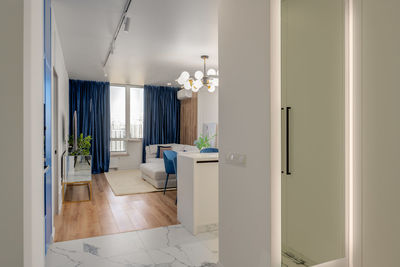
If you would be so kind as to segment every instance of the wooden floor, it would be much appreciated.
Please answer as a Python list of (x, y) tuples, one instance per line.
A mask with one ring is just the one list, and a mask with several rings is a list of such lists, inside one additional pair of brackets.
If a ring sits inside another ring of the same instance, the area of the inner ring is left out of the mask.
[[(68, 203), (63, 204), (61, 213), (55, 216), (55, 242), (112, 234), (171, 225), (178, 224), (177, 215), (177, 211), (175, 203), (176, 195), (176, 191), (167, 191), (166, 196), (161, 192), (120, 196), (115, 196), (112, 191), (108, 183), (104, 174), (93, 175), (93, 198), (91, 202)], [(87, 187), (83, 186), (73, 186), (66, 194), (67, 197), (74, 196), (74, 198), (85, 199), (88, 195)]]

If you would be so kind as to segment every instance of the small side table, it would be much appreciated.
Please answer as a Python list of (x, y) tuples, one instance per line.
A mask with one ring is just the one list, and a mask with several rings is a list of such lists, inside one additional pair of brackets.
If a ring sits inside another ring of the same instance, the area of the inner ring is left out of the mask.
[[(91, 162), (91, 156), (66, 156), (66, 174), (62, 182), (62, 199), (63, 203), (68, 202), (82, 202), (91, 201), (93, 196), (92, 195), (92, 185)], [(65, 201), (65, 194), (68, 186), (83, 186), (86, 185), (88, 189), (89, 198), (88, 200), (72, 201)]]

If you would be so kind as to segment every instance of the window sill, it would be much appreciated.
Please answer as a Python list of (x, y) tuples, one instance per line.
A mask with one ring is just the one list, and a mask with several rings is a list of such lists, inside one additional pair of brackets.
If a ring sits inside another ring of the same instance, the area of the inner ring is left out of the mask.
[(125, 156), (129, 156), (128, 152), (111, 152), (110, 155), (112, 157), (118, 157)]

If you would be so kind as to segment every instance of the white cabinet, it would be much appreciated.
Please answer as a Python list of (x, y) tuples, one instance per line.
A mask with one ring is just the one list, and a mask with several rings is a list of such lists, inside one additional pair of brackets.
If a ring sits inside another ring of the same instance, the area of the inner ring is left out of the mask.
[(177, 189), (178, 221), (188, 230), (195, 235), (199, 233), (217, 229), (218, 225), (218, 153), (180, 153), (178, 156)]

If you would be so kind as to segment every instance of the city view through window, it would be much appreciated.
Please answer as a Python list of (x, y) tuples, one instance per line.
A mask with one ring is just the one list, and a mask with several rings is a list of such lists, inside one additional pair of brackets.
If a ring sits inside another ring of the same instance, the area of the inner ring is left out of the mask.
[(141, 139), (143, 136), (143, 88), (127, 86), (110, 86), (110, 96), (111, 128), (111, 134), (110, 132), (111, 139), (110, 148), (111, 152), (127, 152), (127, 141), (130, 139)]

